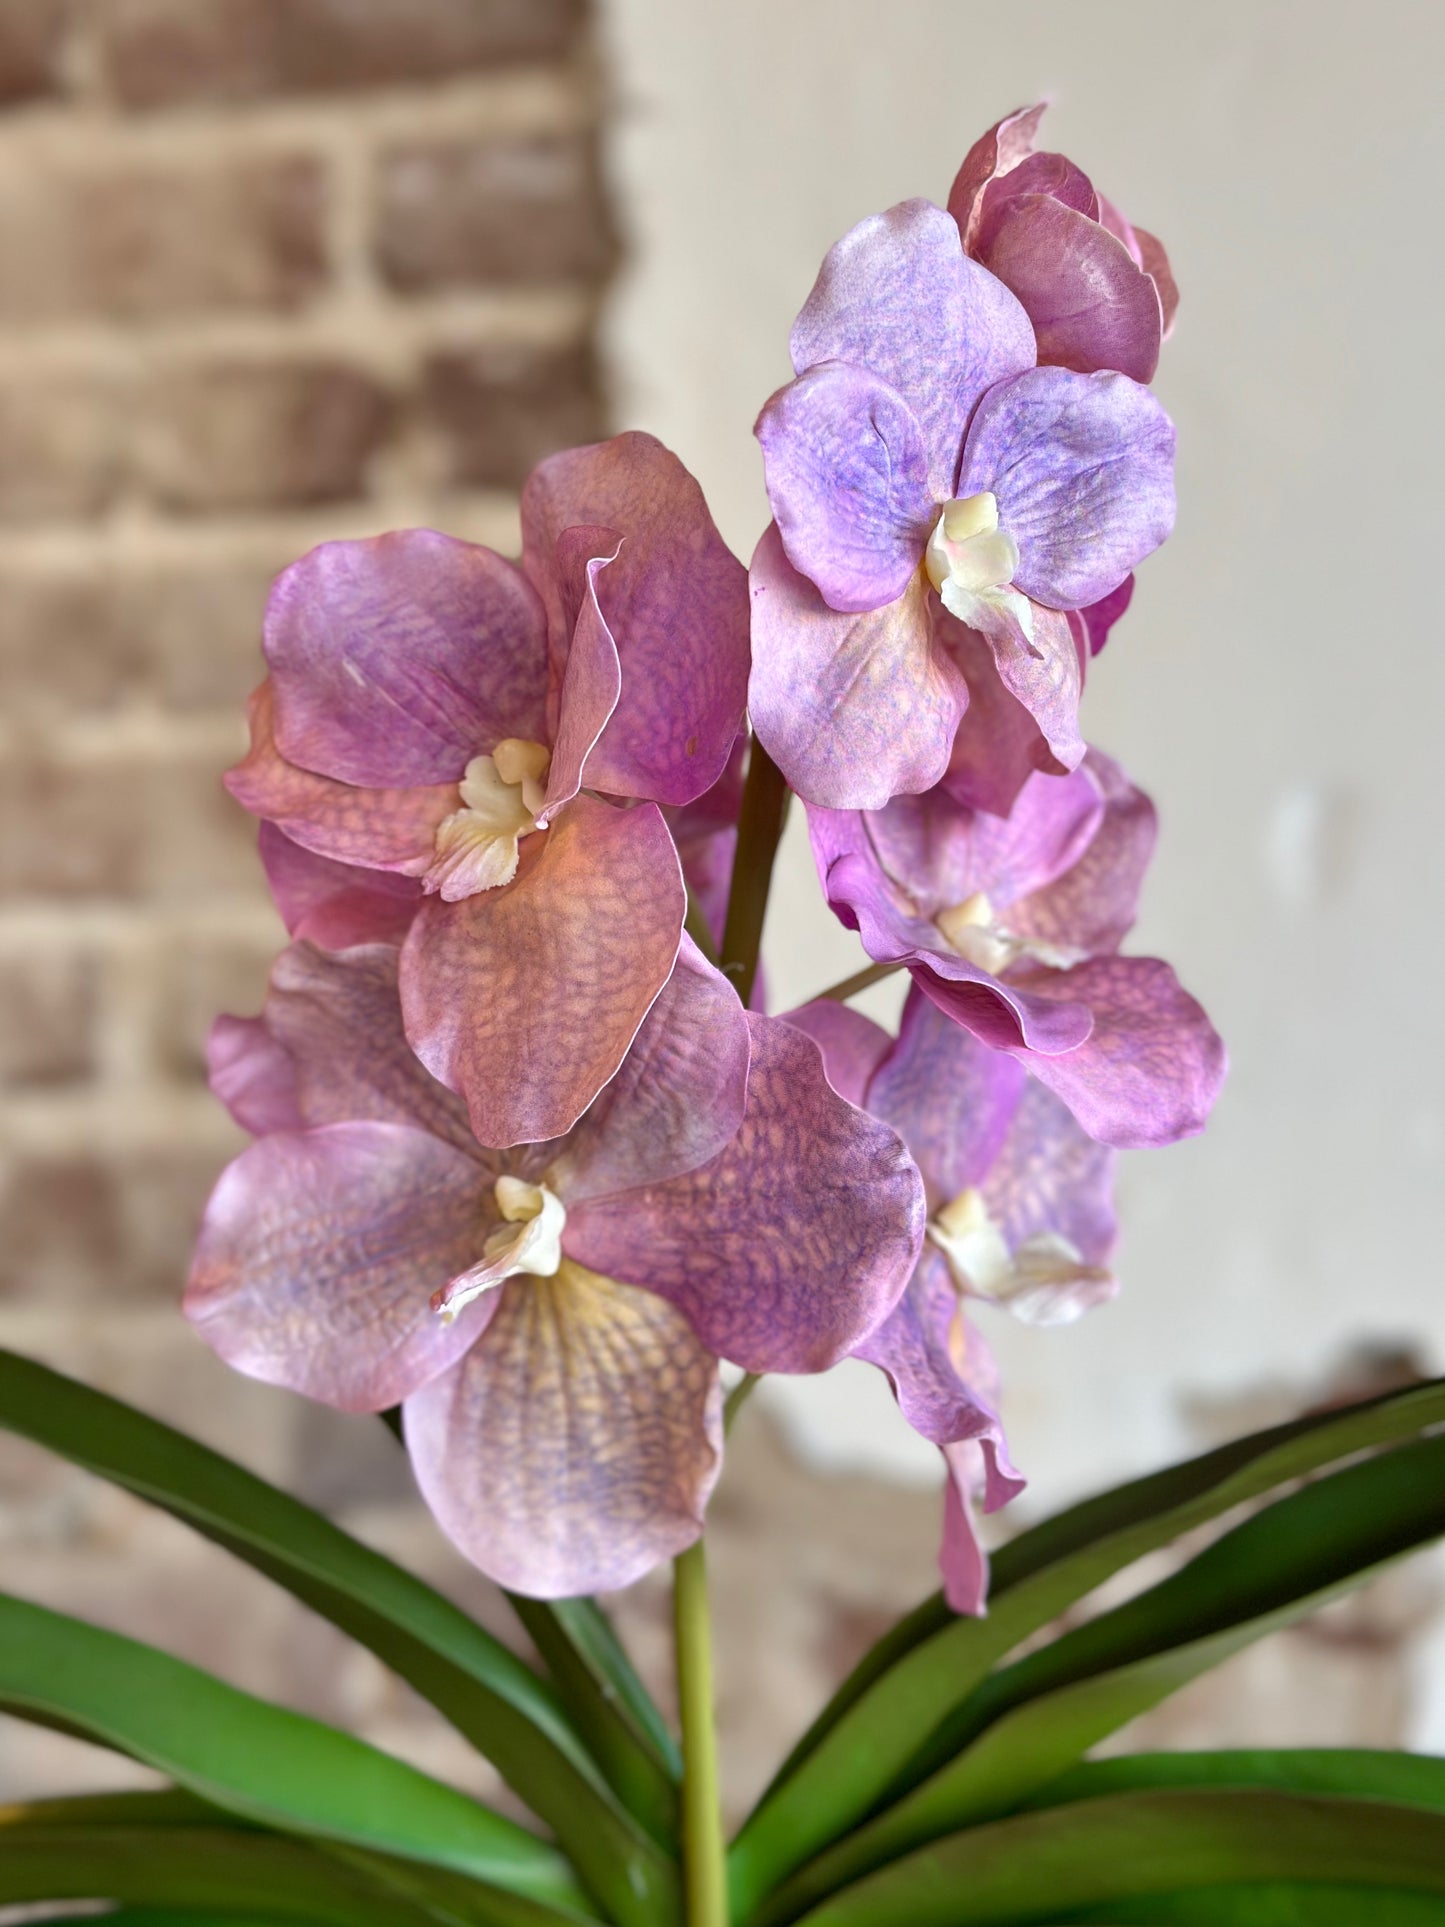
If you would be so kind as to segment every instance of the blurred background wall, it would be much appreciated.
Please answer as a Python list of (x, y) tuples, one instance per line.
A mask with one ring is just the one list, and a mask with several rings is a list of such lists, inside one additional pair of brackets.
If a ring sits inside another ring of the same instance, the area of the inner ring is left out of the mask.
[[(223, 798), (270, 574), (316, 540), (423, 521), (511, 548), (517, 484), (536, 455), (629, 424), (661, 433), (697, 472), (742, 555), (766, 519), (750, 420), (786, 372), (786, 330), (828, 244), (860, 215), (916, 192), (941, 200), (966, 144), (1003, 111), (1054, 92), (1053, 139), (1171, 247), (1185, 302), (1159, 385), (1181, 428), (1181, 524), (1090, 682), (1091, 730), (1160, 800), (1165, 833), (1139, 944), (1169, 954), (1230, 1039), (1235, 1073), (1208, 1139), (1124, 1162), (1124, 1299), (1084, 1329), (1005, 1342), (1009, 1419), (1036, 1508), (1315, 1402), (1442, 1362), (1438, 1280), (1445, 1183), (1435, 730), (1445, 672), (1420, 574), (1443, 504), (1428, 426), (1438, 408), (1435, 80), (1445, 29), (1420, 8), (1247, 5), (1183, 11), (1120, 0), (994, 15), (937, 0), (728, 0), (68, 0), (0, 0), (0, 1336), (195, 1429), (505, 1618), (419, 1515), (382, 1428), (321, 1413), (224, 1373), (182, 1326), (175, 1304), (201, 1199), (236, 1138), (201, 1086), (201, 1041), (216, 1010), (255, 1008), (279, 931), (263, 896), (251, 825)], [(759, 1397), (715, 1509), (734, 1791), (749, 1786), (867, 1639), (932, 1585), (936, 1472), (863, 1370)], [(167, 1521), (0, 1439), (0, 1584), (148, 1636), (452, 1771), (464, 1760), (375, 1667)], [(1445, 1740), (1445, 1651), (1428, 1574), (1403, 1578), (1265, 1649), (1158, 1717), (1155, 1739)], [(768, 952), (780, 1004), (852, 970), (857, 948), (822, 912), (795, 824)], [(0, 1720), (0, 1795), (112, 1779), (126, 1769)], [(644, 1653), (664, 1671), (664, 1602), (645, 1586), (621, 1608)], [(772, 1675), (751, 1674), (766, 1628)]]

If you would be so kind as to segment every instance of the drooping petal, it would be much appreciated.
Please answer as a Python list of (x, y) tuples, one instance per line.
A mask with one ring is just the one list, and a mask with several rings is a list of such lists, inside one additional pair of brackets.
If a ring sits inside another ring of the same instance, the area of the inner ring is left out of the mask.
[(265, 1008), (267, 1031), (290, 1058), (299, 1112), (305, 1123), (314, 1126), (355, 1119), (414, 1125), (473, 1157), (485, 1158), (470, 1131), (462, 1099), (432, 1077), (408, 1046), (402, 1027), (396, 947), (370, 944), (332, 955), (303, 940), (283, 951), (273, 968)]
[(1069, 1008), (1081, 1003), (1093, 1012), (1093, 1031), (1081, 1046), (1063, 1055), (1028, 1057), (1031, 1073), (1065, 1102), (1089, 1135), (1123, 1149), (1169, 1144), (1203, 1129), (1226, 1071), (1224, 1046), (1200, 1005), (1179, 984), (1170, 966), (1156, 959), (1112, 956), (1093, 959), (1069, 971), (1031, 973), (1026, 982), (1037, 997), (1069, 999)]
[(770, 526), (759, 543), (752, 565), (754, 659), (749, 701), (757, 735), (797, 793), (812, 802), (835, 808), (878, 808), (896, 794), (928, 789), (941, 777), (969, 697), (964, 677), (945, 649), (935, 641), (929, 591), (921, 575), (915, 575), (902, 596), (886, 608), (860, 615), (842, 615), (828, 608), (811, 583), (788, 563), (776, 526)]
[(185, 1314), (208, 1344), (235, 1369), (348, 1411), (379, 1411), (395, 1404), (454, 1362), (482, 1328), (493, 1307), (482, 1300), (450, 1326), (429, 1311), (429, 1295), (477, 1256), (479, 1219), (477, 1166), (458, 1150), (410, 1127), (367, 1122), (262, 1137), (225, 1170), (207, 1206), (184, 1303)]
[(469, 760), (504, 738), (541, 736), (546, 671), (544, 614), (539, 600), (521, 570), (490, 550), (425, 528), (321, 545), (281, 574), (268, 604), (263, 642), (276, 693), (277, 745), (288, 761), (337, 781), (369, 788), (419, 787), (458, 780)]
[(946, 1602), (954, 1612), (976, 1617), (986, 1613), (991, 1564), (978, 1529), (976, 1511), (981, 1502), (984, 1512), (993, 1512), (1009, 1502), (1023, 1490), (1027, 1482), (1010, 1466), (1001, 1433), (996, 1436), (950, 1444), (942, 1448), (947, 1470), (944, 1526), (939, 1562)]
[(1062, 1102), (1036, 1080), (1023, 1076), (1017, 1063), (1010, 1066), (1019, 1074), (1018, 1100), (1001, 1147), (983, 1176), (968, 1181), (978, 1184), (988, 1211), (1013, 1251), (1036, 1237), (1053, 1235), (1068, 1240), (1088, 1266), (1103, 1266), (1112, 1255), (1118, 1230), (1113, 1200), (1116, 1152), (1085, 1134)]
[(847, 1004), (822, 997), (787, 1013), (784, 1020), (812, 1038), (823, 1054), (825, 1072), (835, 1092), (859, 1108), (872, 1108), (865, 1103), (872, 1077), (893, 1047), (893, 1039), (877, 1024)]
[(873, 1113), (892, 1125), (905, 1140), (924, 1178), (930, 1210), (937, 1210), (969, 1187), (982, 1187), (1007, 1141), (1028, 1082), (1024, 1069), (1012, 1057), (983, 1045), (940, 1010), (915, 984), (906, 1001), (897, 1043), (868, 1086), (868, 1104)]
[(977, 400), (989, 387), (1035, 365), (1033, 332), (1023, 308), (995, 277), (963, 254), (955, 221), (928, 201), (915, 198), (859, 223), (831, 249), (791, 334), (792, 359), (796, 373), (833, 359), (871, 370), (901, 396), (922, 428), (931, 492), (940, 503), (960, 492), (954, 486), (964, 429)]
[(1054, 755), (1035, 717), (1002, 680), (994, 651), (987, 639), (941, 612), (949, 653), (965, 675), (970, 703), (955, 737), (949, 765), (940, 783), (959, 803), (1006, 817), (1024, 784), (1032, 773), (1065, 774), (1065, 765)]
[(886, 1372), (905, 1420), (923, 1437), (939, 1444), (981, 1437), (998, 1427), (998, 1417), (990, 1397), (992, 1370), (982, 1382), (988, 1389), (973, 1383), (971, 1352), (976, 1335), (964, 1326), (959, 1298), (939, 1255), (927, 1248), (901, 1299), (881, 1325), (856, 1348), (856, 1355)]
[(734, 989), (684, 934), (672, 975), (651, 1007), (621, 1067), (582, 1118), (553, 1168), (552, 1182), (570, 1210), (585, 1200), (664, 1181), (708, 1162), (726, 1146), (741, 1125), (746, 1103), (751, 1045), (746, 1017)]
[(1174, 518), (1174, 427), (1153, 394), (1125, 376), (1109, 373), (1082, 375), (1060, 368), (1038, 368), (992, 390), (981, 402), (970, 428), (962, 465), (960, 494), (991, 490), (998, 499), (1000, 522), (1018, 543), (1020, 562), (1014, 585), (1037, 601), (1059, 610), (1079, 609), (1104, 597), (1170, 534)]
[(416, 919), (402, 952), (401, 993), (407, 1036), (427, 1069), (466, 1098), (474, 1132), (483, 1145), (536, 1144), (567, 1132), (616, 1070), (676, 962), (686, 898), (676, 852), (656, 804), (621, 809), (584, 794), (565, 807), (546, 834), (525, 838), (521, 865), (512, 884), (450, 906), (429, 898)]
[(1101, 599), (1076, 613), (1082, 625), (1090, 657), (1097, 656), (1107, 641), (1113, 627), (1128, 609), (1132, 600), (1135, 586), (1135, 578), (1131, 572), (1117, 588)]
[(343, 863), (419, 877), (433, 860), (436, 830), (457, 805), (456, 783), (391, 789), (361, 788), (314, 774), (287, 761), (277, 749), (273, 732), (274, 706), (269, 681), (252, 694), (249, 709), (252, 745), (246, 758), (225, 776), (226, 787), (247, 811), (275, 824), (293, 843)]
[(1161, 301), (1151, 276), (1134, 262), (1126, 246), (1100, 223), (1049, 195), (1025, 193), (1009, 198), (984, 222), (979, 258), (1018, 297), (1034, 325), (1040, 365), (1054, 365), (1086, 374), (1113, 369), (1142, 383), (1151, 380), (1157, 367), (1162, 333)]
[(1033, 150), (1033, 140), (1047, 103), (1041, 103), (1017, 110), (1002, 119), (977, 140), (967, 153), (952, 184), (947, 206), (958, 225), (965, 250), (972, 252), (982, 214), (981, 197), (990, 180), (1014, 170)]
[(300, 1129), (304, 1122), (297, 1097), (295, 1069), (288, 1052), (272, 1036), (263, 1018), (244, 1018), (224, 1014), (214, 1021), (207, 1040), (208, 1083), (238, 1125), (258, 1137), (276, 1131)]
[(695, 480), (674, 454), (651, 436), (631, 431), (594, 446), (565, 451), (542, 462), (528, 480), (522, 504), (524, 566), (537, 583), (553, 626), (573, 621), (551, 557), (564, 528), (581, 525), (607, 527), (623, 538), (617, 557), (596, 579), (596, 598), (621, 660), (621, 696), (588, 763), (586, 784), (609, 794), (683, 805), (719, 780), (741, 725), (746, 698), (749, 652), (746, 571), (723, 542)]
[(841, 1099), (827, 1082), (818, 1046), (787, 1022), (749, 1015), (753, 1046), (746, 1115), (734, 1139), (714, 1161), (666, 1184), (584, 1204), (569, 1216), (565, 1247), (580, 1261), (645, 1286), (677, 1304), (709, 1349), (754, 1372), (810, 1372), (823, 1370), (853, 1350), (894, 1304), (917, 1258), (925, 1219), (922, 1182), (898, 1135)]
[(927, 454), (921, 429), (905, 401), (877, 374), (849, 363), (830, 361), (814, 365), (773, 396), (761, 412), (755, 430), (761, 445), (770, 504), (789, 561), (811, 580), (829, 607), (843, 613), (880, 609), (903, 594), (918, 565), (938, 511), (929, 486)]
[(461, 1363), (408, 1400), (403, 1418), (406, 1442), (423, 1496), (443, 1529), (469, 1559), (496, 1582), (533, 1597), (567, 1597), (622, 1588), (697, 1540), (722, 1457), (721, 1397), (716, 1363), (678, 1311), (660, 1299), (565, 1261), (555, 1278), (514, 1281), (488, 1296), (499, 1304), (482, 1339)]
[(1032, 640), (1025, 641), (1010, 624), (991, 625), (987, 638), (999, 682), (1030, 716), (1052, 764), (1060, 771), (1073, 770), (1083, 758), (1085, 745), (1079, 726), (1079, 704), (1082, 691), (1082, 665), (1067, 615), (1036, 602), (1031, 609)]
[[(1141, 886), (1155, 847), (1157, 817), (1150, 799), (1130, 781), (1118, 764), (1097, 750), (1090, 750), (1085, 764), (1070, 781), (1089, 784), (1103, 805), (1082, 848), (1058, 876), (1011, 903), (1008, 928), (1019, 935), (1096, 954), (1116, 950), (1135, 920)], [(1050, 779), (1041, 779), (1023, 794), (1029, 796)]]
[(617, 705), (622, 686), (622, 671), (615, 640), (597, 604), (596, 585), (597, 575), (615, 563), (622, 539), (607, 529), (578, 526), (563, 531), (558, 540), (555, 559), (559, 577), (569, 589), (568, 604), (576, 611), (569, 644), (560, 674), (555, 735), (544, 803), (537, 821), (546, 823), (558, 808), (577, 795), (588, 760)]
[(289, 839), (273, 822), (262, 821), (259, 832), (259, 851), (272, 894), (289, 934), (308, 939), (325, 949), (337, 950), (372, 942), (401, 943), (423, 896), (419, 880), (392, 872), (359, 867), (316, 854)]

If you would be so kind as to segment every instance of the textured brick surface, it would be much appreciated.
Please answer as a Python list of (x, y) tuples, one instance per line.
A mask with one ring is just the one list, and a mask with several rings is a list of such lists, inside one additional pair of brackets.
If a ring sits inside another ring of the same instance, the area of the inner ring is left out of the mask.
[(0, 370), (0, 521), (38, 521), (56, 518), (85, 518), (99, 513), (113, 502), (124, 475), (125, 390), (123, 384), (105, 375), (57, 373), (20, 374)]
[(556, 448), (591, 442), (606, 434), (604, 405), (593, 355), (586, 347), (553, 352), (524, 348), (496, 348), (438, 355), (426, 367), (424, 397), (427, 422), (442, 447), (445, 478), (452, 484), (493, 487), (516, 487), (539, 458)]
[(0, 1078), (16, 1087), (48, 1087), (81, 1082), (96, 1072), (95, 1034), (98, 965), (94, 954), (80, 949), (57, 956), (37, 943), (18, 955), (0, 956)]
[(73, 9), (73, 0), (7, 0), (0, 17), (0, 102), (15, 103), (50, 93), (59, 89), (61, 60), (67, 28)]

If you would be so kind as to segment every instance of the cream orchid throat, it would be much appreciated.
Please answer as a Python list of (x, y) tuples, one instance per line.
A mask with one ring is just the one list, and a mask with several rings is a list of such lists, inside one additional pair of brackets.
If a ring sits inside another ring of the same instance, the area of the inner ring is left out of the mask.
[(1019, 549), (1012, 535), (1000, 527), (997, 498), (990, 490), (944, 503), (925, 547), (922, 568), (948, 611), (964, 623), (987, 634), (998, 627), (1000, 619), (1010, 628), (1017, 627), (1031, 647), (1034, 640), (1033, 609), (1028, 597), (1011, 587), (1019, 566)]
[(510, 737), (497, 743), (489, 754), (478, 755), (469, 762), (459, 786), (461, 807), (445, 817), (436, 830), (434, 858), (422, 878), (423, 888), (451, 903), (511, 882), (519, 864), (521, 838), (547, 829), (543, 815), (551, 754), (543, 743)]

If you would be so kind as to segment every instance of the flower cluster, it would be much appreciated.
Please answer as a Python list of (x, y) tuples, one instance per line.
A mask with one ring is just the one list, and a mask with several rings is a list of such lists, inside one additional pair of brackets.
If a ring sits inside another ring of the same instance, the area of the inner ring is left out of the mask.
[[(1113, 1147), (1164, 1144), (1202, 1128), (1223, 1073), (1220, 1040), (1164, 962), (1120, 954), (1154, 842), (1153, 808), (1111, 759), (1085, 746), (1077, 716), (1086, 671), (1172, 521), (1172, 425), (1147, 387), (1176, 301), (1164, 254), (1061, 156), (1033, 151), (1039, 108), (1005, 119), (967, 154), (945, 208), (913, 200), (862, 223), (831, 250), (791, 336), (795, 374), (757, 421), (773, 518), (747, 572), (721, 541), (694, 478), (652, 437), (634, 433), (544, 460), (523, 491), (521, 561), (425, 529), (322, 546), (280, 576), (265, 617), (266, 680), (251, 702), (251, 751), (228, 781), (261, 823), (261, 855), (289, 935), (260, 1018), (219, 1020), (211, 1038), (212, 1086), (255, 1141), (223, 1174), (203, 1222), (185, 1307), (201, 1335), (236, 1368), (353, 1412), (399, 1407), (417, 1482), (443, 1528), (478, 1566), (514, 1589), (552, 1597), (620, 1586), (697, 1539), (722, 1456), (720, 1360), (754, 1373), (817, 1372), (852, 1354), (885, 1371), (908, 1423), (941, 1446), (950, 1471), (942, 1563), (952, 1604), (981, 1611), (988, 1579), (972, 1516), (1016, 1492), (976, 1305), (1056, 1324), (1111, 1296)], [(783, 780), (802, 800), (825, 899), (876, 965), (912, 976), (897, 1038), (828, 997), (780, 1018), (763, 1012), (728, 904), (750, 906), (754, 954), (775, 838), (756, 827)]]

